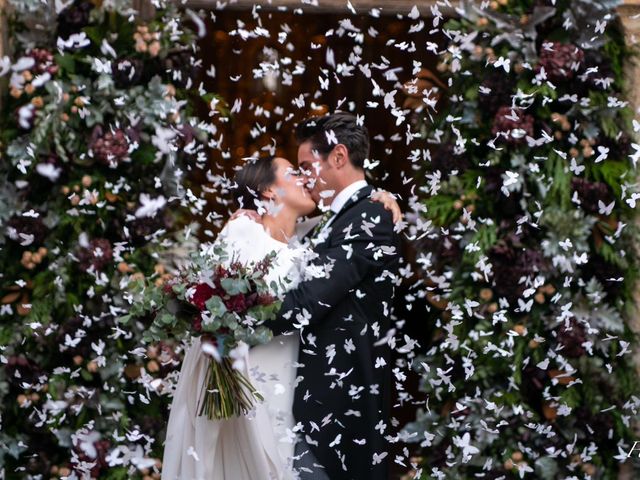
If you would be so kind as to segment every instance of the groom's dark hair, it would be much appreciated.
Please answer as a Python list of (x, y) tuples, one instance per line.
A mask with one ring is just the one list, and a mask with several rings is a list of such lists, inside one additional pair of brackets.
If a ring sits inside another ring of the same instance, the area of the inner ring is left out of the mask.
[(254, 199), (261, 199), (261, 193), (271, 186), (276, 181), (276, 169), (274, 164), (275, 156), (265, 156), (255, 159), (248, 159), (245, 164), (236, 174), (234, 180), (237, 186), (234, 192), (234, 198), (241, 208), (250, 209), (255, 209)]
[(370, 147), (368, 130), (363, 125), (359, 125), (355, 116), (345, 112), (338, 112), (333, 114), (307, 119), (296, 126), (296, 138), (299, 144), (311, 141), (312, 149), (317, 151), (324, 159), (332, 151), (336, 144), (342, 144), (347, 148), (352, 165), (360, 169), (364, 169), (364, 161), (368, 156)]

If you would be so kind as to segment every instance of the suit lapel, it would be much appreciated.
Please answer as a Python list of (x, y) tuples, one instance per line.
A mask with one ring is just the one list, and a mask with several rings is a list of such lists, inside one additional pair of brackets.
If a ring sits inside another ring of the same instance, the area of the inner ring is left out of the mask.
[(369, 197), (374, 187), (367, 185), (356, 192), (349, 198), (342, 208), (333, 218), (328, 228), (332, 229), (324, 240), (316, 244), (316, 247), (320, 247), (324, 245), (329, 237), (333, 235), (333, 228), (339, 220), (341, 216), (345, 214), (349, 209), (361, 201)]
[(350, 197), (339, 212), (335, 216), (332, 222), (332, 225), (336, 223), (341, 216), (352, 207), (364, 199), (369, 197), (374, 187), (367, 185), (356, 192)]

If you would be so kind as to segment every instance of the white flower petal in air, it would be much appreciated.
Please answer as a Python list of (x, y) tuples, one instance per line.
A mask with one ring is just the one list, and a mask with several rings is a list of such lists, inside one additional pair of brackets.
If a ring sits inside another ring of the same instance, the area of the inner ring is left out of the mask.
[(48, 179), (53, 182), (57, 181), (62, 171), (61, 169), (52, 164), (48, 163), (41, 163), (36, 166), (37, 173)]
[(137, 218), (148, 217), (152, 217), (156, 215), (156, 213), (166, 205), (166, 200), (164, 196), (160, 196), (155, 198), (151, 198), (148, 194), (142, 193), (140, 196), (140, 200), (141, 206), (136, 210), (135, 215)]

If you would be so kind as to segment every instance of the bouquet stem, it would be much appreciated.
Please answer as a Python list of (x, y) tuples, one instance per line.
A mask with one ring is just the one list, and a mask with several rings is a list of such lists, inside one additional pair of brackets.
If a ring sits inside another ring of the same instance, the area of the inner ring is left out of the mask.
[(211, 420), (227, 419), (236, 416), (246, 415), (255, 405), (256, 400), (262, 401), (263, 397), (255, 390), (249, 379), (238, 370), (234, 368), (230, 359), (224, 358), (219, 362), (211, 358), (206, 379), (206, 387), (198, 413), (201, 416), (205, 415)]

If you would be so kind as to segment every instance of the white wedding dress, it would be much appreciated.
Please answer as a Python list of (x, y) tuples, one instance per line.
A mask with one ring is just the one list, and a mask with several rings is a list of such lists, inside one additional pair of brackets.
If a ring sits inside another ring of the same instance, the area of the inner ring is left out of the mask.
[[(289, 480), (297, 477), (292, 467), (295, 437), (292, 409), (299, 338), (295, 335), (281, 335), (273, 338), (269, 343), (251, 348), (245, 359), (244, 373), (249, 375), (253, 385), (264, 398), (248, 416), (213, 421), (204, 416), (197, 416), (197, 401), (201, 397), (209, 358), (202, 352), (199, 338), (194, 338), (185, 356), (172, 404), (165, 443), (162, 472), (162, 480)], [(260, 260), (273, 251), (277, 252), (273, 266), (267, 276), (267, 281), (288, 279), (288, 288), (294, 288), (302, 277), (309, 251), (301, 247), (291, 247), (272, 238), (261, 225), (242, 216), (227, 223), (218, 238), (226, 243), (239, 261), (244, 263)]]

